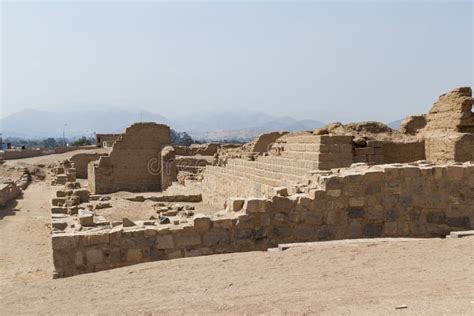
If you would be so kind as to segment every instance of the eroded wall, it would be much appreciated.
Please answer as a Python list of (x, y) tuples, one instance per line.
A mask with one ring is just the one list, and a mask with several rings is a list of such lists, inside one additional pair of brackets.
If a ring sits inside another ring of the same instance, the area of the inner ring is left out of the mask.
[(136, 123), (125, 130), (127, 131), (115, 141), (109, 156), (101, 157), (97, 163), (89, 163), (88, 168), (88, 172), (89, 186), (92, 192), (100, 194), (121, 191), (141, 192), (148, 191), (161, 191), (161, 151), (163, 147), (170, 144), (170, 130), (168, 126), (154, 123)]
[(79, 178), (83, 179), (87, 179), (88, 175), (88, 164), (91, 162), (99, 160), (101, 156), (106, 156), (106, 154), (92, 153), (80, 153), (82, 154), (77, 154), (71, 157), (70, 160), (74, 163), (76, 170), (76, 177)]

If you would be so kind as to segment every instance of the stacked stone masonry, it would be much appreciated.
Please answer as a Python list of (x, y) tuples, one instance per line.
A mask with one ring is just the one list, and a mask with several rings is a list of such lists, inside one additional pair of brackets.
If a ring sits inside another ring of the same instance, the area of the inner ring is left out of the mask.
[(421, 162), (412, 164), (381, 165), (372, 167), (363, 166), (332, 171), (313, 175), (304, 192), (287, 196), (275, 195), (270, 198), (232, 198), (227, 201), (227, 213), (213, 216), (195, 216), (193, 222), (182, 225), (161, 225), (150, 222), (143, 222), (131, 227), (116, 226), (112, 228), (105, 226), (93, 232), (54, 234), (52, 242), (55, 268), (58, 276), (63, 277), (109, 269), (143, 262), (231, 252), (264, 250), (285, 242), (330, 240), (348, 238), (398, 237), (443, 237), (451, 231), (471, 229), (474, 225), (474, 163), (438, 165)]

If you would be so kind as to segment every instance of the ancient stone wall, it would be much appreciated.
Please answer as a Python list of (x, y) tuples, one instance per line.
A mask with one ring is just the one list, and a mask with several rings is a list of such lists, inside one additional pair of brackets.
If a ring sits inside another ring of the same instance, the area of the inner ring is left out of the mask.
[(418, 161), (427, 159), (425, 153), (425, 140), (415, 140), (413, 141), (408, 141), (401, 142), (393, 141), (383, 141), (383, 163), (405, 163)]
[(44, 153), (42, 149), (32, 149), (30, 150), (8, 150), (1, 153), (0, 154), (0, 159), (8, 160), (13, 159), (18, 159), (35, 157), (39, 156), (44, 155)]
[(249, 144), (248, 145), (249, 149), (248, 149), (250, 152), (262, 154), (270, 151), (272, 146), (276, 141), (276, 140), (285, 135), (289, 133), (285, 132), (272, 132), (270, 133), (265, 133), (258, 136), (254, 141)]
[(119, 191), (129, 191), (133, 192), (146, 191), (161, 191), (161, 152), (162, 148), (170, 144), (170, 130), (168, 126), (154, 123), (136, 123), (129, 127), (124, 134), (119, 137), (115, 142), (109, 156), (101, 157), (98, 162), (89, 163), (88, 170), (89, 187), (93, 193), (107, 193)]
[(93, 161), (97, 161), (100, 157), (105, 156), (107, 155), (105, 154), (93, 153), (80, 153), (82, 154), (77, 154), (71, 157), (70, 160), (74, 163), (76, 170), (76, 177), (79, 178), (83, 179), (87, 179), (88, 173), (88, 164)]
[(161, 225), (153, 221), (143, 221), (128, 228), (126, 224), (87, 232), (54, 234), (52, 238), (53, 255), (57, 276), (62, 277), (114, 268), (142, 262), (230, 252), (265, 250), (280, 243), (328, 240), (348, 238), (401, 237), (441, 237), (455, 230), (468, 230), (474, 226), (474, 163), (435, 165), (424, 162), (414, 164), (381, 165), (372, 167), (363, 166), (315, 174), (302, 193), (286, 196), (284, 189), (270, 198), (230, 198), (227, 202), (227, 213), (213, 216), (195, 216), (191, 223), (177, 225), (169, 224)]
[(198, 151), (195, 149), (202, 149), (198, 147), (191, 148), (184, 146), (166, 146), (161, 153), (161, 168), (162, 190), (165, 190), (178, 180), (178, 174), (181, 172), (187, 173), (193, 175), (200, 173), (206, 166), (211, 165), (214, 159), (213, 156), (204, 156), (200, 154), (193, 154), (197, 152), (203, 152), (210, 153), (215, 151), (213, 150)]
[(426, 159), (435, 163), (442, 163), (450, 161), (457, 161), (461, 162), (466, 161), (474, 161), (474, 134), (456, 133), (449, 133), (440, 137), (436, 135), (426, 138), (425, 143), (426, 155)]
[(469, 87), (460, 87), (440, 96), (438, 101), (434, 105), (426, 116), (427, 123), (425, 129), (427, 131), (449, 132), (474, 133), (474, 117), (473, 108), (474, 100), (472, 97), (472, 89)]
[(4, 183), (0, 183), (0, 208), (2, 208), (6, 206), (9, 202), (18, 197), (21, 193), (21, 189), (17, 186), (15, 182), (11, 181), (11, 182)]

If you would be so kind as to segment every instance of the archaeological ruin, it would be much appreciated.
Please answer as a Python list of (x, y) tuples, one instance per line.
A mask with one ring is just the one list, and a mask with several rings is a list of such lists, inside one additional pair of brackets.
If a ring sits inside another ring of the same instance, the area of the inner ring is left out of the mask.
[(115, 140), (108, 154), (85, 155), (59, 162), (51, 169), (52, 199), (52, 245), (56, 278), (116, 268), (143, 262), (233, 252), (268, 250), (283, 243), (359, 238), (394, 237), (444, 237), (452, 231), (469, 230), (474, 226), (474, 120), (472, 90), (466, 86), (441, 95), (427, 114), (407, 117), (396, 131), (379, 122), (368, 122), (345, 124), (333, 123), (313, 131), (268, 133), (243, 146), (212, 144), (185, 146), (171, 145), (169, 126), (153, 123), (135, 123)]

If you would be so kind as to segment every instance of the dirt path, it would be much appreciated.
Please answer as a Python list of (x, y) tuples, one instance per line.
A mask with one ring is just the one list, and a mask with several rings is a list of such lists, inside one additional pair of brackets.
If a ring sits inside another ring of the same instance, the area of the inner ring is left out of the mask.
[(9, 205), (7, 208), (0, 210), (0, 277), (2, 282), (11, 281), (28, 281), (34, 279), (42, 279), (51, 277), (52, 269), (52, 259), (50, 241), (50, 230), (47, 226), (50, 222), (50, 215), (49, 204), (51, 193), (49, 187), (43, 182), (38, 182), (30, 185), (28, 189), (24, 192), (23, 198)]
[[(7, 314), (26, 313), (79, 314), (124, 314), (214, 313), (227, 314), (256, 313), (289, 313), (373, 315), (471, 315), (474, 310), (474, 237), (458, 240), (397, 241), (356, 244), (341, 243), (337, 244), (325, 243), (315, 247), (305, 247), (279, 252), (255, 252), (180, 259), (136, 265), (129, 267), (57, 280), (43, 279), (34, 279), (28, 282), (9, 282), (0, 288), (0, 309)], [(408, 309), (396, 310), (395, 306), (407, 304)]]

